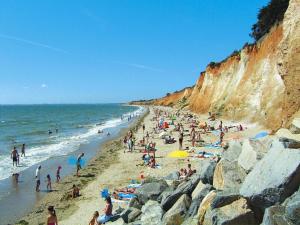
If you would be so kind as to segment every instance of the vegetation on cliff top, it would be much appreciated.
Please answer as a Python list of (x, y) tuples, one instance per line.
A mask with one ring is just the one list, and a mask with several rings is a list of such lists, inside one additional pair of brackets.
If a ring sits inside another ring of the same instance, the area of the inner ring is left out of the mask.
[(252, 33), (249, 35), (252, 37), (257, 41), (262, 37), (269, 32), (272, 27), (283, 20), (284, 16), (289, 4), (289, 0), (271, 0), (268, 4), (268, 5), (260, 9), (257, 17), (258, 21), (252, 26)]

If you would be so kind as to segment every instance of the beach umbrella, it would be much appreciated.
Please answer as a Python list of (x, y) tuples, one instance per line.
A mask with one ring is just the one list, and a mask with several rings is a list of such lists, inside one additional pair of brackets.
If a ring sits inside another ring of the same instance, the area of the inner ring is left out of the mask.
[(168, 157), (173, 158), (187, 158), (189, 154), (185, 151), (179, 150), (175, 150), (177, 151), (174, 151), (168, 154)]

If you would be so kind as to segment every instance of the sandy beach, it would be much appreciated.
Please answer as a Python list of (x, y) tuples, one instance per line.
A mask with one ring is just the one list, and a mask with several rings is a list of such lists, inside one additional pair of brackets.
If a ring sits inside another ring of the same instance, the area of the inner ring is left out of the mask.
[[(105, 206), (105, 202), (101, 197), (100, 193), (102, 189), (107, 188), (112, 191), (116, 188), (126, 187), (133, 180), (140, 181), (141, 173), (145, 178), (154, 177), (162, 177), (166, 176), (172, 172), (177, 171), (181, 168), (186, 168), (188, 163), (192, 164), (192, 168), (199, 169), (203, 161), (208, 159), (201, 159), (193, 157), (195, 154), (191, 153), (189, 158), (183, 159), (170, 158), (166, 156), (171, 152), (178, 149), (178, 141), (172, 144), (165, 144), (163, 140), (156, 134), (153, 131), (157, 123), (153, 118), (155, 116), (153, 107), (150, 107), (150, 112), (143, 118), (141, 118), (129, 128), (124, 130), (120, 137), (105, 144), (101, 149), (100, 153), (91, 161), (87, 167), (83, 169), (79, 178), (73, 175), (64, 178), (62, 182), (54, 186), (55, 192), (50, 193), (41, 201), (36, 206), (32, 212), (21, 220), (18, 224), (27, 224), (38, 225), (43, 223), (47, 214), (47, 206), (54, 205), (56, 208), (59, 224), (68, 225), (76, 224), (81, 225), (88, 224), (95, 210), (101, 213)], [(134, 152), (130, 154), (122, 142), (122, 137), (128, 129), (139, 128), (133, 133), (137, 141), (142, 140), (144, 135), (141, 124), (145, 124), (146, 130), (150, 135), (149, 141), (156, 142), (156, 161), (161, 167), (154, 169), (147, 167), (136, 166), (142, 162), (142, 153), (139, 152), (144, 148), (136, 146)], [(253, 135), (263, 128), (253, 124), (244, 125), (245, 129), (242, 133), (233, 131), (225, 135), (224, 140), (226, 142), (233, 140), (242, 140)], [(192, 148), (189, 134), (190, 124), (185, 117), (180, 117), (176, 119), (175, 123), (181, 122), (184, 126), (185, 134), (183, 148), (188, 147), (190, 150), (202, 148)], [(81, 192), (81, 197), (74, 199), (68, 199), (67, 195), (71, 192), (71, 188), (73, 184), (79, 185)], [(208, 133), (201, 136), (205, 143), (214, 143), (218, 141), (219, 137), (211, 133)], [(207, 121), (207, 115), (194, 115), (197, 121)], [(172, 133), (174, 126), (170, 125), (169, 131), (176, 140), (178, 139), (178, 132)], [(127, 203), (114, 203), (114, 210), (119, 207), (126, 208)], [(206, 152), (215, 153), (222, 153), (222, 149), (205, 149)], [(164, 107), (163, 110), (171, 114), (175, 113), (175, 109)], [(236, 122), (223, 120), (224, 125), (237, 124)], [(214, 122), (216, 126), (220, 118)], [(183, 111), (182, 114), (190, 112)]]

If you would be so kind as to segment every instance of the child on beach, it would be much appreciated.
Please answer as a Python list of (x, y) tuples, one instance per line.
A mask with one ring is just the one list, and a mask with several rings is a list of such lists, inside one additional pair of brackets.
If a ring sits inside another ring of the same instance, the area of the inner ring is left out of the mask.
[(48, 212), (47, 223), (45, 224), (50, 225), (58, 225), (58, 223), (56, 213), (54, 207), (55, 206), (49, 206), (48, 208)]
[(97, 224), (97, 219), (99, 216), (99, 212), (97, 211), (95, 211), (91, 220), (89, 223), (89, 225), (97, 225), (98, 223)]
[(60, 171), (62, 168), (63, 167), (59, 166), (58, 167), (56, 174), (57, 183), (59, 183), (60, 179), (61, 179), (60, 176)]
[(48, 191), (52, 191), (51, 178), (49, 174), (47, 176), (47, 182), (46, 180), (47, 184), (47, 189)]

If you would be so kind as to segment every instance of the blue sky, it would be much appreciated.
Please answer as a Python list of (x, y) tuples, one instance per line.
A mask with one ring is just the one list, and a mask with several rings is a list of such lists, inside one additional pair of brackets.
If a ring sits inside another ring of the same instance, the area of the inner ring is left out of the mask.
[(222, 60), (234, 50), (242, 47), (244, 43), (252, 41), (249, 36), (251, 25), (255, 23), (258, 10), (268, 2), (267, 0), (253, 0), (249, 1), (231, 0), (96, 0), (83, 1), (51, 0), (39, 1), (35, 0), (12, 0), (0, 2), (0, 104), (61, 103), (81, 103), (124, 102), (135, 99), (155, 98), (187, 86), (193, 85), (199, 76), (209, 62)]

